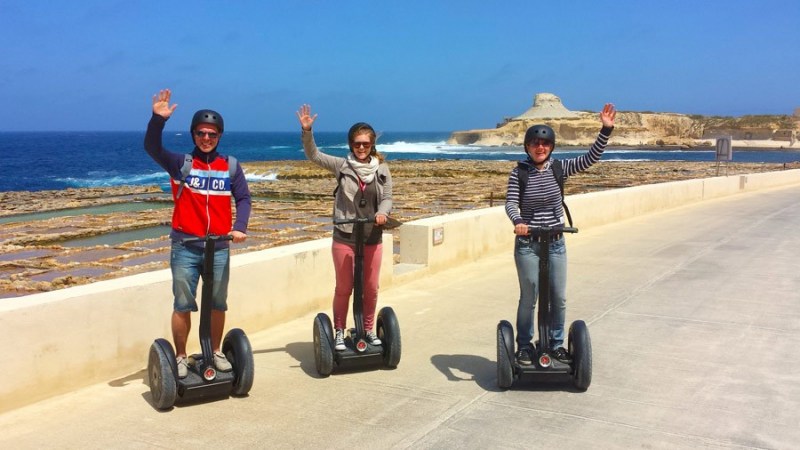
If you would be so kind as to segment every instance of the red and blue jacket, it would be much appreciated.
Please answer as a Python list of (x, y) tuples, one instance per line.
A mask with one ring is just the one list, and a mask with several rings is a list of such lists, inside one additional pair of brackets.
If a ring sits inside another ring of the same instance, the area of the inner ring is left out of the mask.
[[(251, 209), (251, 201), (249, 189), (242, 168), (238, 163), (235, 171), (230, 171), (227, 158), (219, 154), (216, 149), (206, 154), (195, 147), (192, 153), (192, 167), (185, 179), (181, 169), (186, 159), (185, 154), (172, 152), (162, 146), (162, 132), (167, 119), (153, 113), (145, 137), (144, 146), (147, 152), (172, 177), (171, 186), (175, 207), (173, 213), (171, 239), (176, 240), (191, 236), (202, 237), (208, 234), (225, 235), (234, 230), (246, 233)], [(231, 203), (232, 196), (236, 206), (236, 220), (234, 224)], [(220, 241), (221, 244), (229, 241)]]

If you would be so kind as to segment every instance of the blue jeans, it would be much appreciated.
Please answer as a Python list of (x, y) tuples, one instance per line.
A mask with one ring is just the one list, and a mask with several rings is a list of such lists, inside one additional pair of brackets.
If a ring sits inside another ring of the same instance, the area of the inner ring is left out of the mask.
[[(516, 325), (518, 350), (530, 346), (534, 333), (534, 320), (533, 316), (536, 300), (538, 295), (540, 250), (541, 244), (525, 236), (517, 236), (515, 240), (515, 248), (514, 255), (520, 288), (520, 295)], [(549, 316), (550, 334), (550, 346), (553, 350), (563, 345), (566, 304), (566, 292), (567, 260), (565, 240), (562, 238), (549, 244), (549, 275), (551, 307)]]
[[(196, 296), (198, 282), (203, 270), (204, 248), (187, 245), (173, 241), (171, 249), (171, 268), (173, 280), (174, 311), (183, 312), (198, 311)], [(227, 311), (227, 297), (230, 267), (230, 257), (229, 248), (216, 249), (214, 255), (213, 310)]]

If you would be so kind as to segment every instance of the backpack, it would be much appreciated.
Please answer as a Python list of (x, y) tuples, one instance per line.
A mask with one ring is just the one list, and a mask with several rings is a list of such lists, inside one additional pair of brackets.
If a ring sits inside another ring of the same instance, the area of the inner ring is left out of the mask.
[[(568, 221), (570, 227), (572, 227), (572, 219), (568, 208), (564, 200), (564, 183), (565, 179), (563, 171), (563, 166), (561, 160), (553, 158), (551, 167), (553, 170), (553, 174), (556, 180), (560, 190), (562, 199), (562, 205), (565, 211)], [(518, 166), (519, 200), (521, 212), (524, 195), (527, 186), (529, 170), (528, 170), (529, 166), (523, 162), (519, 162)]]
[[(185, 184), (185, 180), (191, 171), (193, 163), (193, 158), (191, 154), (185, 154), (183, 166), (181, 168), (181, 176), (180, 185), (176, 194), (176, 199), (180, 198), (183, 189)], [(232, 180), (237, 168), (237, 161), (235, 157), (231, 156), (225, 157), (228, 162), (229, 166), (229, 176), (231, 180)]]

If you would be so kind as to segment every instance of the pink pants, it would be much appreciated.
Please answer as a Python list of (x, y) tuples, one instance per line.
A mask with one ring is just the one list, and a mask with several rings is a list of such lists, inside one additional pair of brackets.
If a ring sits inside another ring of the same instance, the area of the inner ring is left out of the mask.
[[(336, 284), (333, 302), (333, 320), (335, 329), (344, 329), (346, 325), (349, 306), (349, 301), (354, 285), (353, 279), (354, 263), (354, 247), (334, 241), (332, 247), (332, 253), (336, 276)], [(382, 244), (364, 245), (364, 262), (363, 267), (364, 273), (363, 302), (364, 330), (369, 331), (373, 329), (379, 283), (379, 277), (381, 264)]]

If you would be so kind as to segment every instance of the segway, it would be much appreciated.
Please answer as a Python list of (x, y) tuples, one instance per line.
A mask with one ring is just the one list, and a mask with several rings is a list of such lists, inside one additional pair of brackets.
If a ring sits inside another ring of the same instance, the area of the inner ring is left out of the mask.
[[(341, 351), (335, 350), (334, 332), (329, 315), (320, 313), (315, 317), (313, 327), (313, 336), (316, 370), (323, 377), (329, 376), (336, 367), (350, 367), (382, 364), (389, 368), (395, 368), (399, 363), (401, 355), (401, 338), (398, 320), (392, 308), (387, 306), (380, 309), (376, 322), (376, 334), (382, 343), (378, 345), (369, 344), (365, 339), (365, 332), (363, 322), (363, 294), (364, 276), (363, 271), (364, 249), (364, 224), (374, 222), (374, 218), (358, 218), (354, 219), (335, 219), (333, 224), (354, 224), (355, 251), (354, 266), (353, 313), (355, 328), (347, 330), (345, 338), (346, 349)], [(384, 227), (391, 228), (401, 225), (398, 221), (390, 219)]]
[(189, 368), (186, 378), (178, 378), (176, 355), (170, 342), (161, 338), (155, 340), (149, 351), (148, 369), (150, 389), (154, 405), (158, 409), (170, 409), (177, 401), (188, 402), (216, 398), (246, 395), (252, 387), (254, 379), (254, 365), (252, 349), (249, 340), (241, 329), (233, 328), (225, 335), (221, 350), (232, 365), (232, 371), (228, 372), (217, 371), (214, 365), (211, 338), (211, 317), (213, 289), (214, 253), (216, 241), (233, 239), (230, 235), (209, 235), (202, 238), (189, 238), (182, 240), (184, 244), (195, 242), (204, 242), (204, 260), (202, 277), (203, 281), (199, 334), (202, 353), (187, 357)]
[(555, 227), (529, 227), (531, 237), (538, 237), (541, 247), (539, 262), (539, 308), (537, 317), (539, 338), (533, 345), (532, 365), (521, 366), (516, 360), (514, 351), (515, 347), (514, 330), (511, 324), (505, 320), (501, 320), (497, 327), (497, 382), (499, 387), (505, 389), (511, 387), (515, 380), (525, 376), (540, 380), (569, 377), (576, 388), (581, 391), (587, 390), (591, 382), (592, 372), (592, 351), (589, 333), (585, 321), (577, 320), (570, 325), (568, 335), (568, 352), (572, 360), (569, 364), (556, 360), (550, 353), (550, 325), (548, 317), (550, 308), (549, 257), (549, 245), (555, 236), (562, 233), (578, 233), (578, 228), (557, 226)]

